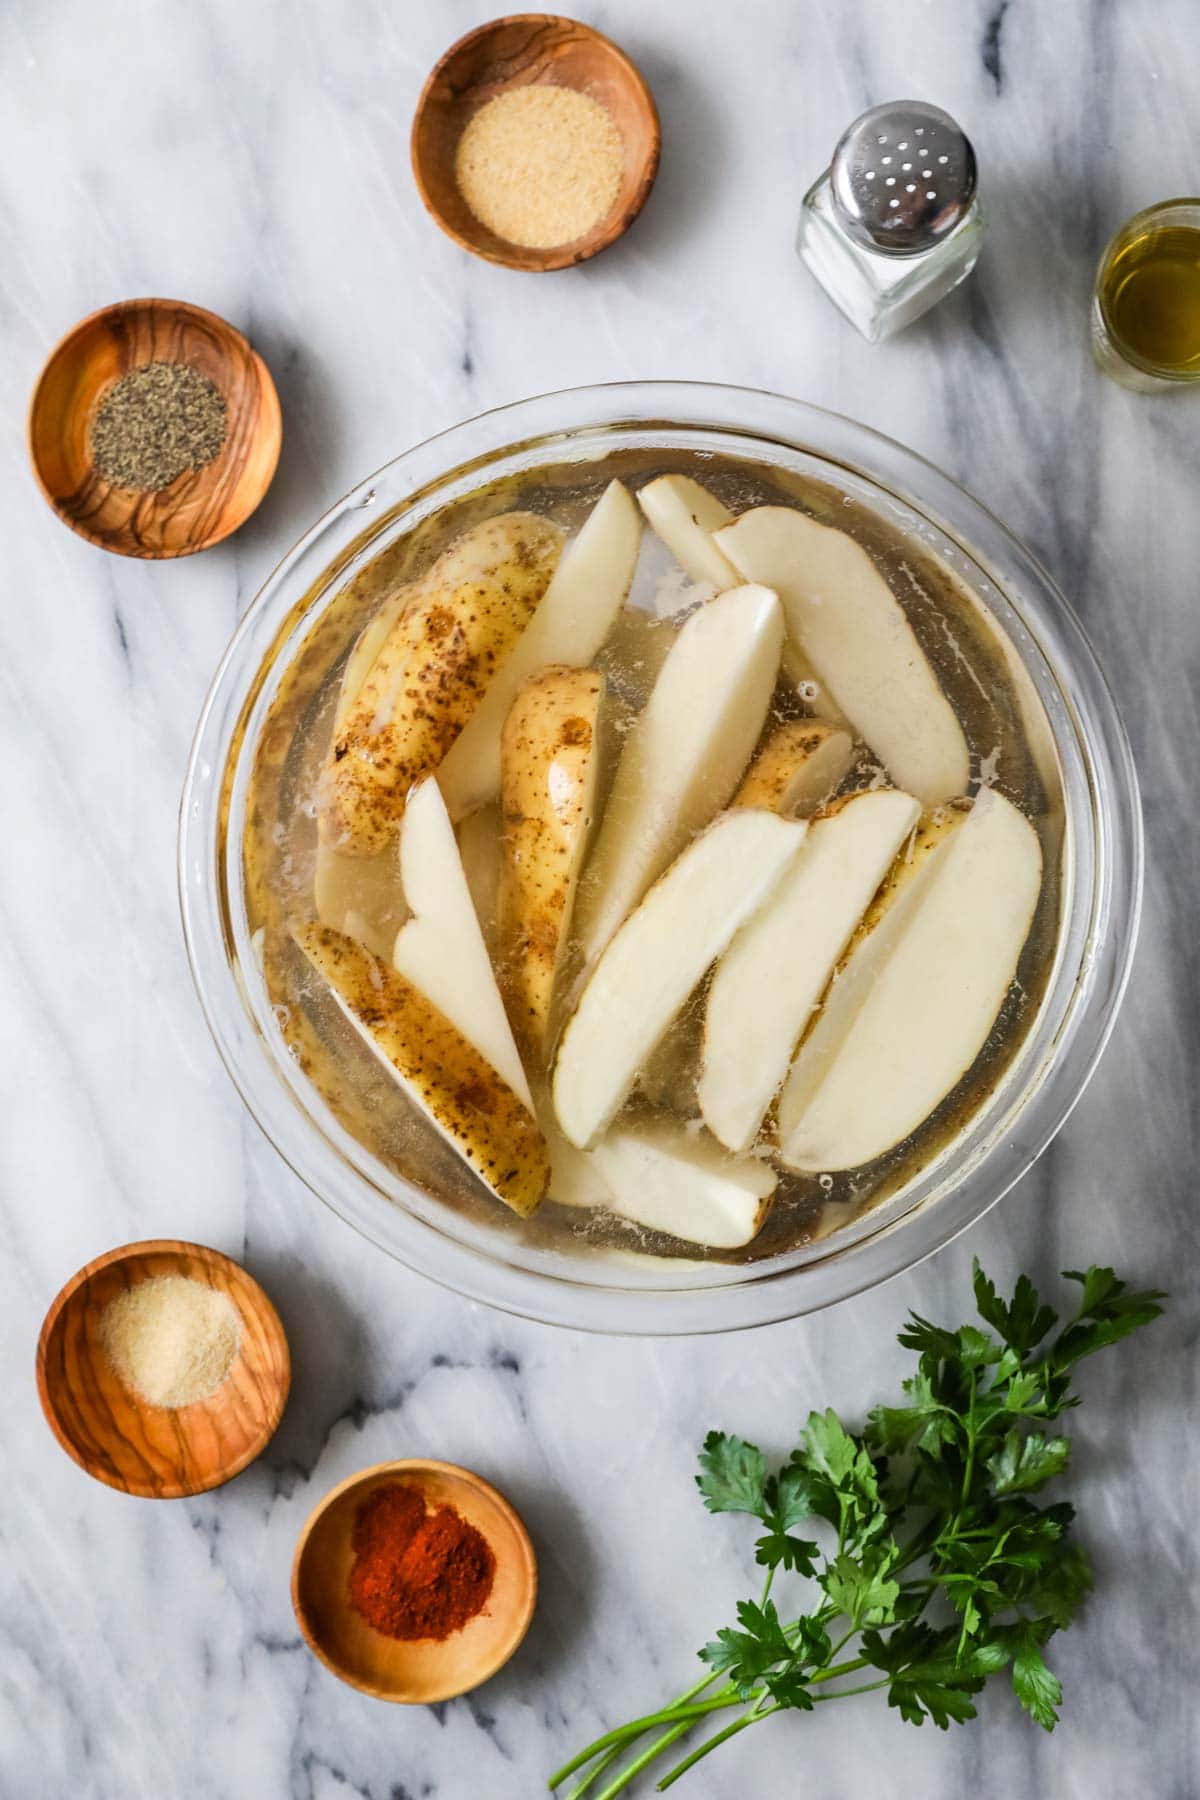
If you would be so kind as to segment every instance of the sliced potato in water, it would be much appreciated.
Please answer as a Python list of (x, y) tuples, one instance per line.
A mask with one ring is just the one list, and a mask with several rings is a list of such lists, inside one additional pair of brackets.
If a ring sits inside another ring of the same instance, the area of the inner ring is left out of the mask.
[(456, 541), (416, 585), (339, 720), (319, 786), (319, 824), (323, 842), (350, 855), (369, 856), (382, 850), (396, 832), (409, 789), (441, 762), (516, 644), (550, 582), (561, 549), (562, 533), (548, 521), (528, 513), (509, 513), (483, 522)]
[(787, 817), (807, 817), (828, 800), (842, 782), (853, 760), (854, 746), (851, 735), (823, 720), (790, 720), (773, 730), (751, 765), (732, 803), (740, 807), (760, 807)]
[(390, 959), (396, 971), (426, 996), (532, 1111), (529, 1087), (470, 894), (455, 835), (435, 777), (428, 776), (411, 792), (400, 829), (399, 860), (405, 895), (412, 914), (395, 937)]
[(520, 685), (539, 670), (556, 664), (582, 668), (593, 661), (611, 630), (630, 590), (637, 562), (642, 523), (630, 495), (619, 481), (611, 482), (574, 539), (569, 542), (534, 617), (441, 766), (439, 780), (452, 816), (458, 819), (495, 798), (501, 787), (501, 732)]
[(965, 791), (969, 776), (969, 757), (964, 733), (894, 593), (866, 551), (847, 534), (827, 526), (790, 507), (768, 506), (752, 509), (717, 534), (718, 546), (746, 578), (775, 588), (784, 607), (789, 639), (806, 656), (858, 733), (879, 758), (896, 785), (930, 806)]
[(628, 1096), (639, 1073), (711, 963), (721, 954), (740, 925), (766, 900), (804, 840), (806, 826), (759, 810), (731, 811), (692, 842), (616, 933), (597, 963), (562, 1034), (553, 1079), (553, 1104), (562, 1131), (579, 1149), (593, 1146)]
[(756, 1237), (768, 1213), (779, 1177), (768, 1165), (752, 1157), (733, 1157), (703, 1131), (690, 1131), (664, 1120), (619, 1125), (601, 1139), (589, 1156), (609, 1187), (608, 1209), (645, 1227), (697, 1244), (726, 1250), (743, 1246)]
[(550, 1034), (554, 997), (568, 942), (579, 874), (594, 822), (600, 759), (600, 714), (605, 695), (605, 678), (593, 669), (545, 668), (520, 687), (504, 726), (501, 747), (501, 782), (503, 826), (502, 875), (499, 901), (501, 960), (510, 1012), (521, 1038), (542, 1051)]
[(296, 945), (325, 982), (342, 1012), (407, 1096), (495, 1196), (523, 1217), (532, 1213), (543, 1198), (549, 1178), (549, 1161), (544, 1136), (525, 1104), (472, 1045), (417, 988), (350, 938), (313, 922), (293, 929)]
[(708, 602), (689, 617), (669, 652), (647, 704), (626, 735), (608, 803), (580, 889), (577, 924), (585, 962), (593, 962), (668, 863), (729, 801), (753, 751), (775, 686), (784, 626), (776, 595), (764, 588), (746, 585)]
[(780, 1155), (786, 1166), (804, 1171), (834, 1171), (866, 1164), (904, 1140), (924, 1122), (976, 1061), (1004, 1003), (1037, 907), (1042, 875), (1041, 847), (1034, 828), (1010, 802), (994, 790), (983, 790), (963, 822), (945, 834), (848, 959), (788, 1076), (779, 1105)]
[(767, 903), (742, 927), (717, 965), (707, 999), (699, 1096), (703, 1117), (716, 1137), (731, 1151), (748, 1150), (789, 1069), (798, 1043), (857, 924), (919, 816), (917, 801), (896, 791), (856, 794), (830, 816), (810, 822), (806, 841)]

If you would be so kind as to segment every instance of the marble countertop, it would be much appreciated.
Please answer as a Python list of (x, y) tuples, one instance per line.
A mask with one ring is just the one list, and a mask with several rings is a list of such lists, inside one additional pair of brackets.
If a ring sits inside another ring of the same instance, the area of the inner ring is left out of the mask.
[[(606, 0), (588, 14), (644, 66), (663, 112), (663, 172), (643, 217), (621, 245), (579, 271), (532, 279), (470, 260), (427, 221), (408, 174), (407, 130), (423, 73), (448, 42), (485, 16), (475, 0), (9, 2), (0, 11), (0, 297), (3, 855), (0, 876), (4, 1122), (0, 1137), (0, 1361), (5, 1383), (0, 1541), (0, 1793), (12, 1800), (275, 1800), (509, 1800), (534, 1794), (564, 1753), (683, 1685), (691, 1656), (749, 1586), (748, 1532), (702, 1515), (691, 1481), (699, 1439), (716, 1424), (779, 1448), (812, 1403), (858, 1412), (897, 1380), (894, 1334), (906, 1309), (963, 1317), (973, 1252), (1000, 1276), (1104, 1261), (1175, 1294), (1171, 1315), (1130, 1354), (1088, 1367), (1074, 1483), (1100, 1592), (1055, 1655), (1067, 1692), (1062, 1728), (1044, 1736), (998, 1691), (964, 1731), (916, 1731), (869, 1699), (856, 1714), (776, 1721), (688, 1779), (690, 1800), (782, 1795), (1069, 1800), (1134, 1793), (1175, 1800), (1200, 1793), (1197, 1309), (1200, 1003), (1194, 760), (1200, 708), (1200, 399), (1131, 397), (1092, 372), (1084, 329), (1091, 271), (1107, 234), (1138, 206), (1194, 187), (1199, 18), (1192, 0), (1031, 5), (1020, 0), (798, 1)], [(1124, 707), (1144, 784), (1150, 853), (1141, 951), (1112, 1047), (1071, 1123), (1015, 1193), (967, 1238), (903, 1279), (823, 1315), (738, 1339), (617, 1342), (528, 1325), (458, 1300), (391, 1263), (318, 1205), (254, 1128), (216, 1058), (186, 967), (174, 890), (175, 814), (194, 718), (233, 625), (284, 548), (348, 485), (416, 440), (483, 408), (557, 386), (644, 375), (760, 385), (834, 407), (908, 442), (985, 499), (1041, 556), (1081, 611)], [(186, 295), (242, 324), (275, 371), (286, 421), (282, 469), (261, 513), (225, 547), (171, 566), (109, 558), (62, 530), (33, 489), (20, 431), (27, 395), (47, 348), (77, 317), (119, 296)], [(163, 1506), (129, 1500), (88, 1481), (56, 1448), (36, 1407), (32, 1352), (45, 1305), (75, 1267), (114, 1243), (156, 1234), (202, 1239), (241, 1257), (277, 1299), (295, 1354), (294, 1398), (269, 1454), (224, 1493)], [(509, 1492), (537, 1538), (544, 1588), (532, 1635), (507, 1671), (465, 1703), (395, 1710), (343, 1688), (302, 1647), (287, 1594), (293, 1541), (315, 1500), (356, 1466), (414, 1452), (466, 1461)], [(882, 349), (866, 346), (816, 290), (791, 250), (799, 198), (847, 121), (869, 103), (912, 92), (939, 101), (962, 119), (980, 151), (991, 234), (976, 276), (929, 319)]]

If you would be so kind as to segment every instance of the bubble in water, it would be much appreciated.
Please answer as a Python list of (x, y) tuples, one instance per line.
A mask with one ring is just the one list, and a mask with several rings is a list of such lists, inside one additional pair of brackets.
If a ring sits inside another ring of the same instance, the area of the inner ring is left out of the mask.
[(811, 704), (817, 699), (820, 691), (817, 682), (810, 680), (803, 680), (797, 686), (797, 692), (800, 699)]
[(818, 1182), (822, 1189), (827, 1192), (831, 1192), (834, 1185), (833, 1175), (827, 1174), (821, 1174), (818, 1178)]

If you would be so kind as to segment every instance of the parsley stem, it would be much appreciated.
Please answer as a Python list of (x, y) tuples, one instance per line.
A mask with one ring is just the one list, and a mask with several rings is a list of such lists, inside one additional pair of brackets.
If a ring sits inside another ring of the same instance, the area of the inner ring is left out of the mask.
[(596, 1796), (594, 1800), (612, 1800), (659, 1755), (691, 1730), (696, 1721), (688, 1719), (673, 1726), (659, 1737), (648, 1747)]
[(700, 1760), (721, 1744), (748, 1727), (765, 1719), (781, 1709), (777, 1704), (760, 1712), (755, 1707), (704, 1742), (671, 1770), (658, 1784), (658, 1791), (663, 1792), (672, 1785)]
[(673, 1703), (654, 1713), (629, 1722), (603, 1735), (561, 1768), (550, 1778), (549, 1785), (552, 1790), (594, 1758), (614, 1747), (618, 1750), (656, 1726), (672, 1726), (684, 1720), (691, 1722), (712, 1712), (738, 1704), (739, 1698), (735, 1689), (729, 1684), (709, 1700), (688, 1703), (716, 1678), (709, 1674)]
[[(841, 1690), (831, 1691), (813, 1697), (814, 1704), (819, 1702), (838, 1699), (878, 1690), (889, 1685), (889, 1676), (882, 1679)], [(861, 1662), (865, 1664), (865, 1657)]]

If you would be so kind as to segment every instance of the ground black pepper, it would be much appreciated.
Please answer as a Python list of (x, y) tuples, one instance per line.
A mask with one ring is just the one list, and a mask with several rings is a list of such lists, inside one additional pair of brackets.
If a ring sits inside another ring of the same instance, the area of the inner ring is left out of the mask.
[(203, 468), (219, 454), (227, 437), (227, 408), (223, 396), (211, 381), (186, 364), (157, 361), (146, 364), (118, 380), (98, 406), (91, 428), (91, 456), (98, 473), (112, 485), (131, 490), (156, 491), (165, 487), (185, 471)]

